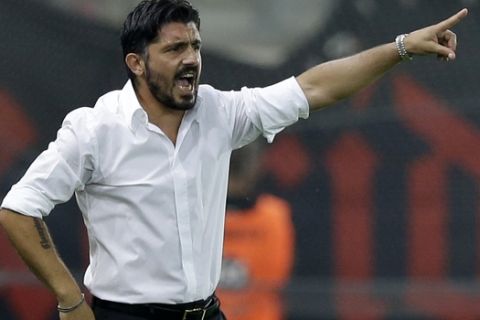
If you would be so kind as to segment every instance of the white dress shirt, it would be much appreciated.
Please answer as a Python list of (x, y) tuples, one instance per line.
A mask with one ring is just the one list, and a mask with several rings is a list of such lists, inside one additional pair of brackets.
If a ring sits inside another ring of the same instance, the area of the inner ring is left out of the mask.
[(184, 115), (175, 145), (159, 128), (148, 122), (147, 115), (139, 103), (130, 80), (122, 90), (108, 93), (101, 97), (93, 108), (79, 108), (67, 115), (56, 138), (32, 164), (24, 176), (4, 198), (2, 206), (28, 216), (39, 217), (47, 216), (56, 204), (68, 201), (74, 192), (88, 231), (90, 251), (90, 263), (85, 275), (85, 284), (92, 294), (102, 299), (127, 303), (182, 303), (206, 298), (214, 292), (219, 281), (223, 244), (225, 206), (229, 163), (231, 151), (252, 141), (261, 133), (271, 142), (276, 133), (301, 118), (308, 118), (308, 101), (294, 77), (269, 87), (227, 92), (217, 90), (207, 85), (200, 86), (196, 105)]

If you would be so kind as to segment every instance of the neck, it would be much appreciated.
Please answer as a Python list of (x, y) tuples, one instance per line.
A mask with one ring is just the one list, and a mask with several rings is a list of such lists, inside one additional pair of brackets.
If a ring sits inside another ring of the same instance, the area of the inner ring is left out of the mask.
[(167, 107), (156, 99), (148, 89), (146, 85), (139, 85), (135, 91), (138, 99), (142, 107), (148, 115), (148, 121), (162, 130), (175, 145), (179, 128), (185, 112), (184, 110), (177, 110)]

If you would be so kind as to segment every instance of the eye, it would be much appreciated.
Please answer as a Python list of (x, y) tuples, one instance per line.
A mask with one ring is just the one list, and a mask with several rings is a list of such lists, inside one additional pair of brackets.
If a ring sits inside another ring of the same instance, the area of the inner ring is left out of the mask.
[(200, 42), (196, 42), (192, 44), (192, 46), (194, 50), (199, 51), (201, 48), (201, 44)]
[(179, 44), (175, 45), (171, 47), (170, 47), (169, 51), (177, 52), (181, 51), (184, 47), (184, 45), (182, 44)]

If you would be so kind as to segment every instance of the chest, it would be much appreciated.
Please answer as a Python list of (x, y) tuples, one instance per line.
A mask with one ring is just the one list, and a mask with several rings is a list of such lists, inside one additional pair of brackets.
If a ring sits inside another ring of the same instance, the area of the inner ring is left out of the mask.
[(187, 128), (178, 132), (176, 144), (172, 142), (171, 138), (160, 130), (153, 130), (146, 128), (140, 128), (133, 132), (127, 129), (117, 130), (104, 133), (99, 140), (98, 167), (104, 183), (117, 185), (132, 184), (152, 184), (165, 183), (174, 175), (180, 175), (190, 179), (196, 179), (213, 174), (218, 163), (229, 156), (230, 149), (228, 140), (226, 136), (213, 128), (203, 127), (196, 122)]

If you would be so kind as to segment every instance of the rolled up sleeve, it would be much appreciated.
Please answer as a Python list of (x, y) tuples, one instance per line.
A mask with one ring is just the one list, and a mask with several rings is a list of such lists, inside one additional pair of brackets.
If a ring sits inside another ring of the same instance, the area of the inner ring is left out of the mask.
[(270, 86), (263, 88), (243, 88), (239, 91), (235, 92), (231, 92), (235, 115), (233, 135), (233, 148), (238, 148), (250, 142), (259, 134), (264, 136), (268, 142), (272, 142), (276, 134), (280, 132), (286, 127), (296, 122), (301, 118), (306, 119), (309, 115), (309, 107), (307, 99), (295, 78), (292, 77)]
[(67, 116), (62, 127), (58, 132), (56, 140), (50, 143), (47, 150), (43, 151), (33, 162), (18, 183), (14, 184), (3, 200), (1, 207), (29, 216), (40, 218), (49, 214), (56, 204), (68, 201), (76, 190), (82, 189), (89, 178), (93, 169), (92, 155), (90, 146), (91, 140), (87, 137), (92, 136), (87, 130), (83, 130), (81, 124), (81, 114), (77, 112)]
[(247, 105), (247, 115), (261, 130), (264, 136), (269, 142), (273, 141), (274, 136), (288, 126), (296, 122), (301, 118), (306, 119), (309, 115), (309, 109), (308, 102), (304, 94), (297, 81), (293, 77), (276, 84), (262, 89), (257, 88), (251, 90), (252, 100), (256, 102)]

